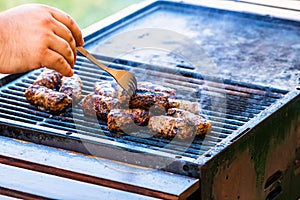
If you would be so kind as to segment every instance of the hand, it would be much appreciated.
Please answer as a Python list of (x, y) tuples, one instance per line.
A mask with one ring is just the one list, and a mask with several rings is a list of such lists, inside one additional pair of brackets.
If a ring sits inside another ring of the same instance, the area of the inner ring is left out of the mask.
[(76, 58), (76, 46), (82, 46), (84, 42), (82, 36), (81, 32), (75, 21), (68, 15), (62, 11), (45, 5), (37, 4), (27, 4), (13, 8), (0, 13), (0, 73), (17, 73), (26, 72), (38, 68), (45, 67), (56, 70), (65, 76), (73, 76), (73, 68)]

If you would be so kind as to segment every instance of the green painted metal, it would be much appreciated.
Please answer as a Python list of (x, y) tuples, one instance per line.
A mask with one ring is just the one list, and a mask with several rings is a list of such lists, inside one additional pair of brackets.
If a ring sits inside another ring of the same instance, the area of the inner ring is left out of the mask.
[[(287, 167), (283, 172), (282, 176), (277, 182), (273, 184), (274, 190), (278, 185), (277, 189), (281, 187), (281, 192), (276, 197), (276, 199), (297, 199), (300, 195), (300, 164), (295, 165), (295, 160), (300, 159), (300, 153), (296, 154), (297, 150), (300, 151), (300, 141), (297, 145), (295, 141), (300, 138), (300, 95), (298, 95), (285, 105), (281, 107), (275, 108), (276, 112), (270, 114), (270, 116), (263, 120), (256, 126), (217, 155), (211, 160), (201, 167), (201, 199), (216, 199), (214, 192), (221, 192), (215, 190), (216, 182), (213, 181), (221, 181), (223, 180), (214, 179), (217, 175), (218, 171), (235, 167), (243, 169), (247, 163), (241, 164), (236, 164), (236, 159), (244, 155), (245, 152), (249, 152), (250, 156), (250, 163), (255, 168), (256, 181), (256, 185), (239, 185), (239, 187), (255, 188), (257, 199), (266, 199), (270, 192), (272, 192), (264, 188), (267, 179), (269, 178), (266, 174), (266, 166), (272, 165), (268, 159), (275, 150), (279, 148), (286, 148), (286, 143), (289, 142), (296, 151), (290, 152), (291, 156), (288, 163), (286, 163)], [(224, 190), (234, 186), (232, 185), (224, 186)], [(246, 177), (248, 172), (244, 171), (241, 175)], [(242, 199), (244, 198), (237, 194), (236, 197)]]

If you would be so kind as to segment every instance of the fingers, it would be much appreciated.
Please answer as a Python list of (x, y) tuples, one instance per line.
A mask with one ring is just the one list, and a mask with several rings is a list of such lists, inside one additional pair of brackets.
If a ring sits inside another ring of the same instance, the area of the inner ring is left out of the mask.
[[(64, 56), (68, 61), (69, 63), (73, 68), (74, 62), (76, 59), (76, 42), (73, 37), (71, 31), (63, 24), (57, 21), (55, 21), (54, 24), (53, 28), (52, 28), (54, 33), (59, 37), (65, 40), (69, 45), (70, 46), (65, 48), (67, 49), (57, 49), (58, 47), (53, 46), (52, 48), (56, 50), (57, 52), (62, 51), (68, 51), (70, 47), (71, 48), (73, 57), (72, 58), (68, 55), (64, 55)], [(63, 42), (62, 40), (61, 42)], [(56, 45), (55, 43), (54, 45)]]
[(49, 35), (48, 34), (48, 39), (46, 45), (48, 48), (54, 51), (62, 56), (70, 66), (72, 69), (75, 63), (75, 57), (73, 49), (75, 49), (75, 47), (71, 47), (70, 43), (64, 39), (53, 33)]
[[(50, 7), (50, 13), (55, 20), (57, 20), (54, 24), (53, 31), (57, 36), (63, 39), (63, 40), (56, 38), (57, 42), (52, 42), (48, 47), (66, 59), (66, 63), (67, 61), (73, 69), (73, 65), (74, 66), (76, 58), (76, 46), (81, 46), (84, 44), (84, 40), (83, 40), (81, 31), (76, 23), (72, 17), (62, 11), (55, 8)], [(70, 72), (66, 72), (67, 75), (67, 73), (71, 74)], [(62, 41), (65, 40), (66, 42)], [(71, 49), (72, 53), (70, 51)], [(72, 73), (73, 75), (73, 70)]]
[(76, 46), (82, 46), (84, 43), (80, 29), (72, 18), (72, 17), (62, 11), (52, 7), (47, 6), (43, 6), (43, 8), (47, 9), (48, 13), (50, 13), (51, 17), (50, 21), (45, 21), (49, 30), (52, 30), (45, 44), (48, 48), (46, 51), (46, 60), (42, 61), (42, 65), (48, 68), (53, 69), (59, 72), (65, 76), (72, 76), (74, 73), (72, 69), (75, 63), (76, 57)]
[(44, 60), (43, 67), (48, 67), (46, 68), (52, 69), (60, 73), (64, 76), (68, 76), (69, 77), (73, 75), (74, 73), (73, 69), (71, 68), (69, 64), (65, 59), (65, 58), (55, 51), (48, 49), (47, 52), (45, 52), (47, 59), (48, 60)]
[(82, 37), (82, 34), (78, 26), (72, 17), (65, 13), (61, 11), (54, 8), (51, 8), (51, 12), (50, 12), (53, 17), (58, 21), (65, 25), (71, 32), (76, 43), (76, 46), (82, 46), (84, 43), (84, 41)]

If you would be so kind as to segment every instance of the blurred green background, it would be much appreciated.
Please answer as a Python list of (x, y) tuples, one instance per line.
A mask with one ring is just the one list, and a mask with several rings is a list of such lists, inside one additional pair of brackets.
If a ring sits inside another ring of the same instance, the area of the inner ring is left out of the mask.
[(40, 3), (49, 5), (60, 9), (64, 11), (73, 17), (77, 22), (80, 28), (84, 28), (108, 16), (113, 14), (122, 9), (134, 3), (141, 2), (143, 0), (49, 0), (0, 0), (0, 11), (19, 5), (27, 3)]

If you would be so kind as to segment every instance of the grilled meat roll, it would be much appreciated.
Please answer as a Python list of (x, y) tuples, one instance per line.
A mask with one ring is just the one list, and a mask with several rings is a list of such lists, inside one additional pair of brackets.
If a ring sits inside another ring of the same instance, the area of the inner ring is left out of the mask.
[(61, 111), (68, 107), (72, 105), (72, 99), (67, 95), (63, 93), (55, 91), (44, 86), (36, 85), (32, 85), (26, 90), (24, 95), (25, 95), (27, 101), (32, 104), (37, 105), (39, 109), (44, 110), (44, 109), (52, 111)]
[(118, 100), (111, 97), (109, 97), (93, 94), (93, 93), (88, 95), (83, 99), (82, 104), (82, 108), (85, 116), (89, 116), (92, 117), (96, 115), (99, 119), (107, 121), (107, 116), (111, 109), (116, 108), (118, 102), (116, 101)]
[(211, 128), (211, 124), (210, 121), (198, 115), (196, 115), (188, 111), (176, 108), (170, 108), (172, 109), (168, 109), (167, 115), (176, 118), (180, 118), (185, 120), (189, 124), (195, 127), (196, 133), (198, 135), (203, 135), (209, 132)]
[(166, 93), (169, 98), (176, 98), (176, 90), (156, 84), (154, 84), (150, 82), (138, 82), (137, 89), (137, 90), (145, 92), (161, 92)]
[(102, 82), (96, 82), (94, 85), (94, 90), (95, 94), (116, 98), (118, 97), (117, 87), (117, 83), (109, 81), (105, 82), (104, 81)]
[(33, 85), (37, 85), (44, 86), (50, 89), (57, 89), (59, 86), (61, 82), (62, 75), (60, 73), (50, 69), (45, 69), (37, 78), (34, 82)]
[[(159, 85), (148, 82), (138, 82), (137, 89), (137, 91), (144, 92), (149, 92), (156, 93), (154, 92), (164, 93), (170, 98), (175, 98), (176, 96), (176, 91), (173, 89)], [(106, 81), (108, 82), (100, 81), (102, 82), (97, 82), (94, 84), (94, 88), (95, 94), (103, 95), (104, 96), (108, 96), (116, 98), (118, 97), (117, 86), (118, 86), (116, 82)]]
[(81, 91), (82, 89), (82, 82), (80, 78), (77, 74), (75, 74), (71, 77), (62, 77), (61, 82), (61, 86), (59, 90), (59, 92), (65, 93), (66, 94), (72, 98), (75, 103), (78, 103), (82, 97)]
[(77, 103), (81, 99), (81, 95), (82, 83), (80, 78), (78, 75), (74, 75), (71, 77), (63, 77), (60, 73), (50, 69), (45, 69), (37, 78), (34, 82), (30, 87), (26, 89), (25, 94), (24, 94), (28, 102), (32, 104), (37, 105), (39, 109), (54, 111), (61, 111), (68, 107), (72, 105), (73, 99)]
[(134, 131), (138, 131), (139, 129), (140, 128), (136, 126), (147, 126), (149, 119), (149, 112), (145, 110), (141, 109), (112, 109), (108, 115), (108, 120), (107, 124), (109, 129), (111, 132), (120, 133), (122, 134), (124, 132), (126, 133)]
[(190, 125), (187, 121), (181, 118), (175, 118), (170, 116), (166, 116), (160, 115), (162, 116), (154, 116), (149, 119), (149, 122), (148, 127), (153, 134), (164, 138), (172, 138), (176, 136), (180, 139), (183, 139), (192, 137), (194, 133), (194, 127)]
[(95, 94), (116, 98), (118, 98), (119, 104), (124, 108), (140, 108), (148, 110), (153, 106), (162, 108), (166, 111), (169, 105), (168, 100), (170, 96), (174, 97), (177, 93), (172, 89), (164, 87), (159, 88), (160, 86), (153, 84), (149, 82), (142, 82), (138, 83), (138, 88), (135, 94), (130, 97), (125, 93), (118, 93), (123, 91), (117, 89), (117, 83), (113, 82), (96, 82), (94, 85), (94, 90)]
[(198, 114), (201, 112), (201, 108), (198, 102), (192, 102), (187, 100), (175, 99), (169, 99), (169, 108), (177, 108), (185, 110), (193, 113)]
[(171, 138), (176, 136), (180, 139), (184, 139), (192, 137), (194, 135), (203, 135), (209, 132), (211, 128), (211, 123), (207, 120), (198, 115), (196, 115), (188, 111), (175, 108), (170, 108), (167, 113), (167, 116), (162, 115), (160, 116), (151, 116), (149, 122), (148, 127), (153, 134), (166, 138)]
[[(141, 108), (147, 110), (154, 106), (156, 107), (163, 108), (165, 111), (168, 107), (168, 95), (165, 94), (167, 93), (159, 92), (150, 92), (146, 91), (146, 92), (138, 90), (134, 95), (132, 95), (129, 101), (129, 108)], [(124, 101), (121, 101), (121, 104), (124, 104)]]

